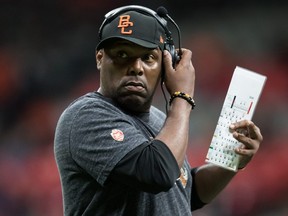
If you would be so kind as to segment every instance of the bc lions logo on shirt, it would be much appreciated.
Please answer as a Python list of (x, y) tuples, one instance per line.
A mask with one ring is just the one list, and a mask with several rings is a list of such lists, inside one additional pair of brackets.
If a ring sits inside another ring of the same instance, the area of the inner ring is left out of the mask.
[(184, 167), (180, 169), (181, 173), (181, 177), (180, 175), (179, 179), (181, 182), (184, 188), (186, 188), (188, 178), (188, 174), (186, 168), (184, 168)]

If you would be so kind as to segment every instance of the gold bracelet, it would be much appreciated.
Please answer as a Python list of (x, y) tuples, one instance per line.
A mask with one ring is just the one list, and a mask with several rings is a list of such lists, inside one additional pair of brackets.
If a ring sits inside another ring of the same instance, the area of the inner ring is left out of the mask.
[(172, 94), (169, 102), (169, 105), (171, 105), (172, 101), (177, 97), (179, 97), (186, 100), (192, 107), (192, 109), (194, 109), (196, 105), (194, 100), (190, 95), (183, 92), (177, 91), (176, 92)]

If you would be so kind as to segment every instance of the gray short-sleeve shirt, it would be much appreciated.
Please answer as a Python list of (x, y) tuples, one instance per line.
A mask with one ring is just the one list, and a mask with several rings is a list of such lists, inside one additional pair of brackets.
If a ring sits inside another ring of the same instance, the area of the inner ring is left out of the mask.
[(165, 114), (159, 110), (152, 106), (149, 113), (145, 113), (137, 116), (129, 115), (110, 100), (95, 92), (85, 95), (74, 101), (62, 114), (56, 127), (54, 149), (56, 160), (60, 174), (61, 180), (65, 215), (139, 215), (160, 216), (191, 215), (190, 204), (192, 178), (190, 172), (190, 167), (187, 160), (184, 165), (183, 170), (186, 179), (183, 185), (183, 178), (179, 178), (168, 192), (163, 192), (156, 194), (147, 193), (125, 185), (105, 185), (106, 181), (110, 173), (119, 161), (129, 152), (143, 143), (149, 140), (151, 136), (158, 134), (165, 120)]

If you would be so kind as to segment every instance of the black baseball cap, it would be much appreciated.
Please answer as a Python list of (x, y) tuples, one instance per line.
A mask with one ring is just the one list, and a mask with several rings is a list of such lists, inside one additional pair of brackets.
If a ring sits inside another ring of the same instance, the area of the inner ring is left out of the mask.
[(136, 11), (131, 10), (121, 13), (115, 17), (110, 18), (110, 21), (108, 16), (100, 28), (99, 36), (100, 40), (96, 48), (98, 50), (105, 47), (109, 42), (110, 40), (117, 39), (124, 39), (144, 47), (149, 48), (155, 48), (159, 47), (162, 51), (164, 49), (164, 45), (166, 38), (165, 34), (165, 30), (156, 17)]

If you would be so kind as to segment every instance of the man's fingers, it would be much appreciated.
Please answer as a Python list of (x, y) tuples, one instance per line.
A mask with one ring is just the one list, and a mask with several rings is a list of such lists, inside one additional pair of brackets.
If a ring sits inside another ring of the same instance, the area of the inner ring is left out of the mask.
[(260, 141), (260, 143), (263, 139), (263, 138), (261, 134), (260, 130), (252, 121), (246, 120), (241, 120), (243, 121), (236, 122), (232, 124), (231, 124), (229, 128), (231, 132), (232, 132), (236, 131), (239, 134), (241, 134), (248, 137), (252, 139), (256, 139)]

